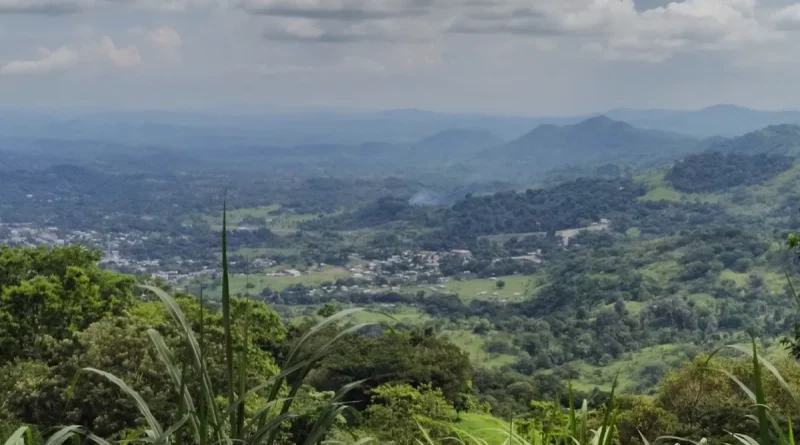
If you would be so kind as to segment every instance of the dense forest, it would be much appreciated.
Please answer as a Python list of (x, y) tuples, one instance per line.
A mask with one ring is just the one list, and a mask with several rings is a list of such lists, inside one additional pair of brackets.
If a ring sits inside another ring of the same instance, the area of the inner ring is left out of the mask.
[(684, 192), (696, 193), (713, 192), (733, 187), (759, 184), (791, 168), (793, 161), (790, 157), (764, 154), (747, 155), (739, 153), (727, 153), (713, 152), (690, 156), (675, 164), (666, 175), (666, 179), (678, 190)]

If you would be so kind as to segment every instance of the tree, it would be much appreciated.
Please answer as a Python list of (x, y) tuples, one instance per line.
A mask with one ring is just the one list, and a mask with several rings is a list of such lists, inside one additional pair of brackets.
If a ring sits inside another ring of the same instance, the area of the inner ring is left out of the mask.
[(645, 396), (622, 396), (617, 399), (619, 406), (619, 416), (617, 420), (617, 429), (621, 443), (638, 444), (642, 443), (640, 433), (647, 439), (652, 439), (670, 434), (675, 434), (679, 424), (677, 417), (660, 406), (654, 398)]
[[(318, 371), (309, 377), (309, 382), (319, 390), (334, 390), (345, 384), (362, 380), (367, 380), (350, 393), (351, 400), (360, 408), (366, 408), (367, 392), (376, 387), (391, 382), (401, 382), (410, 384), (415, 387), (428, 384), (437, 389), (441, 389), (443, 395), (450, 403), (454, 403), (460, 394), (471, 392), (470, 385), (473, 369), (467, 354), (445, 339), (435, 336), (432, 331), (418, 331), (408, 332), (388, 331), (376, 337), (363, 336), (355, 334), (348, 337), (330, 356), (323, 360)], [(301, 331), (293, 335), (302, 335)]]
[[(189, 352), (180, 332), (160, 303), (147, 302), (136, 305), (125, 316), (105, 318), (75, 334), (72, 342), (54, 342), (47, 347), (53, 366), (22, 361), (11, 363), (0, 369), (0, 396), (9, 401), (8, 411), (18, 420), (44, 428), (61, 425), (65, 423), (81, 425), (104, 437), (112, 436), (140, 427), (142, 419), (135, 405), (115, 386), (102, 377), (83, 373), (72, 390), (71, 383), (77, 372), (86, 367), (100, 369), (117, 376), (142, 395), (160, 421), (166, 423), (177, 410), (175, 389), (166, 370), (156, 355), (152, 341), (147, 331), (152, 328), (160, 332), (179, 363), (188, 360)], [(247, 386), (252, 387), (262, 383), (279, 371), (269, 351), (283, 341), (285, 331), (276, 314), (263, 303), (234, 299), (232, 303), (234, 342), (236, 350), (248, 350)], [(205, 308), (203, 316), (205, 354), (212, 387), (223, 388), (226, 381), (223, 326), (219, 313)], [(178, 301), (196, 333), (200, 331), (200, 305), (196, 300), (179, 296)], [(196, 398), (200, 390), (192, 367), (187, 370), (188, 391)], [(18, 375), (28, 373), (23, 384), (1, 378), (5, 375)]]
[(505, 281), (501, 280), (497, 280), (495, 284), (498, 289), (503, 289), (505, 286)]
[(51, 339), (58, 341), (66, 339), (104, 317), (121, 314), (134, 303), (133, 292), (135, 281), (132, 277), (102, 270), (97, 265), (99, 253), (78, 246), (47, 249), (13, 248), (4, 247), (0, 249), (0, 330), (0, 364), (13, 358), (18, 359), (32, 358), (42, 353), (43, 343)]
[(366, 425), (376, 437), (382, 441), (392, 442), (398, 445), (415, 445), (420, 434), (419, 427), (423, 427), (434, 441), (440, 440), (450, 435), (449, 428), (445, 427), (444, 423), (454, 421), (456, 416), (453, 408), (443, 396), (441, 390), (433, 388), (429, 385), (422, 385), (418, 389), (406, 384), (399, 385), (383, 385), (372, 390), (372, 403), (365, 412), (367, 420)]

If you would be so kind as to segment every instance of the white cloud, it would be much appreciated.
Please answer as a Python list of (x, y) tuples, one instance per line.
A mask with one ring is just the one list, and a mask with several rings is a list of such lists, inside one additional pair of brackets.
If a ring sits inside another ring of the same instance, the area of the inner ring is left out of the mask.
[(166, 52), (173, 54), (177, 53), (181, 48), (183, 44), (182, 38), (178, 32), (169, 26), (161, 26), (161, 27), (148, 31), (146, 34), (148, 40)]
[(110, 37), (107, 36), (102, 38), (99, 45), (101, 54), (108, 60), (118, 67), (132, 67), (138, 65), (142, 60), (138, 49), (136, 46), (130, 45), (124, 48), (118, 48)]
[(769, 25), (758, 20), (755, 0), (685, 0), (638, 12), (633, 0), (540, 0), (534, 3), (512, 0), (482, 0), (450, 22), (450, 32), (482, 34), (501, 33), (525, 36), (554, 36), (564, 39), (584, 39), (586, 50), (614, 59), (630, 59), (657, 62), (665, 60), (677, 52), (726, 49), (766, 42), (780, 37)]
[(39, 49), (40, 58), (29, 60), (17, 60), (11, 61), (0, 67), (0, 74), (11, 75), (19, 75), (42, 74), (64, 69), (74, 65), (78, 59), (78, 55), (76, 51), (67, 46), (63, 46), (53, 51), (43, 48)]
[(300, 74), (311, 74), (323, 72), (328, 73), (355, 74), (371, 74), (382, 73), (386, 71), (386, 67), (382, 64), (372, 59), (356, 56), (348, 56), (335, 63), (323, 64), (306, 64), (302, 65), (288, 64), (273, 64), (267, 63), (239, 65), (233, 68), (231, 72), (254, 73), (265, 75)]
[(137, 47), (132, 45), (122, 48), (118, 48), (112, 39), (107, 36), (97, 41), (79, 45), (68, 45), (62, 46), (55, 50), (44, 48), (39, 48), (39, 58), (28, 60), (16, 60), (8, 62), (0, 67), (0, 73), (9, 75), (42, 74), (71, 68), (78, 65), (79, 60), (83, 64), (90, 64), (102, 62), (108, 63), (121, 68), (133, 67), (141, 63), (142, 59)]
[(800, 4), (794, 4), (774, 12), (771, 17), (772, 22), (780, 29), (795, 30), (800, 29)]

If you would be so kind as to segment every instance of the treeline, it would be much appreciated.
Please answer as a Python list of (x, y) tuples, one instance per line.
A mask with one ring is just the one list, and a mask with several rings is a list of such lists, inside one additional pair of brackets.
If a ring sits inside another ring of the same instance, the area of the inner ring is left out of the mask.
[(625, 179), (580, 179), (546, 189), (530, 189), (521, 193), (510, 191), (481, 196), (468, 195), (451, 207), (419, 207), (397, 198), (382, 198), (355, 211), (310, 222), (304, 226), (309, 229), (348, 230), (379, 226), (391, 223), (403, 224), (408, 227), (436, 229), (420, 238), (424, 248), (438, 250), (461, 243), (474, 243), (479, 236), (505, 233), (552, 232), (559, 230), (587, 226), (594, 222), (630, 211), (637, 205), (636, 198), (647, 192), (643, 185)]
[(762, 154), (749, 155), (740, 153), (729, 153), (713, 152), (689, 156), (678, 162), (666, 173), (666, 178), (673, 186), (677, 190), (690, 193), (702, 193), (713, 192), (737, 186), (746, 186), (759, 184), (789, 169), (793, 164), (793, 160), (785, 156)]

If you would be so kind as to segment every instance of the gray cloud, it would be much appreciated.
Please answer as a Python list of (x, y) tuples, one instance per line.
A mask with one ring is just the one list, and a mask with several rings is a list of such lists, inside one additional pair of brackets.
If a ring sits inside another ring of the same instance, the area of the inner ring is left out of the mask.
[(79, 12), (92, 3), (92, 0), (0, 0), (0, 14), (23, 14), (58, 15), (73, 14)]
[(588, 52), (615, 59), (627, 58), (655, 62), (662, 61), (676, 53), (686, 51), (727, 49), (771, 41), (780, 37), (768, 22), (758, 19), (755, 0), (687, 0), (680, 2), (651, 1), (646, 3), (647, 9), (631, 0), (541, 0), (534, 3), (519, 0), (481, 0), (452, 20), (447, 31), (452, 33), (475, 34), (498, 34), (544, 36), (554, 36), (571, 39), (583, 38)]
[(303, 1), (285, 0), (240, 0), (239, 7), (252, 14), (279, 17), (285, 17), (356, 22), (374, 20), (409, 17), (420, 17), (429, 14), (435, 0), (384, 0), (380, 1), (370, 0), (307, 0)]
[[(9, 103), (60, 101), (77, 103), (198, 104), (266, 102), (312, 106), (418, 107), (534, 113), (566, 113), (624, 106), (701, 106), (716, 102), (737, 102), (753, 106), (800, 107), (800, 94), (791, 93), (800, 67), (800, 50), (793, 44), (800, 28), (800, 0), (199, 0), (0, 0), (0, 13), (26, 14), (4, 22), (0, 34), (3, 77), (0, 94)], [(78, 61), (33, 52), (38, 48), (66, 48), (76, 53)], [(52, 73), (46, 76), (10, 75), (25, 73)], [(114, 39), (103, 44), (105, 35)]]
[(52, 51), (43, 48), (39, 50), (39, 57), (35, 59), (10, 61), (0, 67), (0, 74), (5, 75), (20, 75), (43, 74), (64, 69), (69, 67), (77, 63), (78, 55), (74, 49), (65, 46)]

